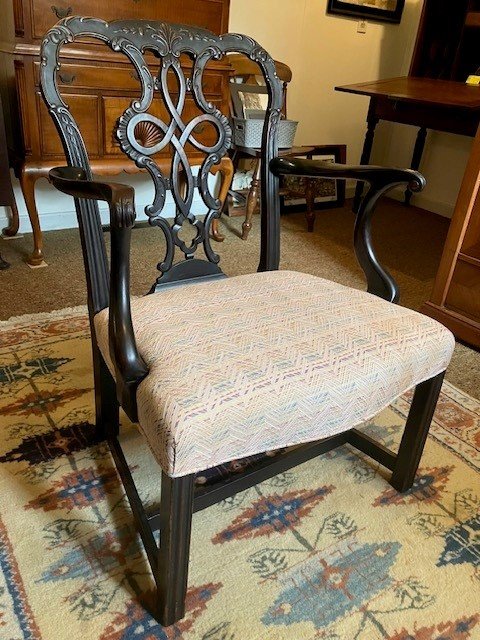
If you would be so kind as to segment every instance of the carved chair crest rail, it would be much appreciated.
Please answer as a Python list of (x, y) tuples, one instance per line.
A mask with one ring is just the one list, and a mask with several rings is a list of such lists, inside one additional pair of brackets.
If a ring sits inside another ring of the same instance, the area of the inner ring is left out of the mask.
[[(401, 183), (419, 191), (425, 182), (420, 174), (409, 170), (349, 166), (278, 157), (276, 134), (282, 106), (282, 88), (272, 59), (251, 37), (235, 34), (217, 36), (203, 29), (150, 21), (105, 21), (74, 16), (65, 18), (46, 34), (41, 49), (41, 86), (45, 102), (59, 132), (69, 166), (51, 170), (50, 179), (59, 190), (74, 196), (85, 263), (92, 340), (97, 430), (107, 439), (138, 526), (158, 589), (153, 613), (163, 625), (168, 626), (184, 616), (192, 513), (334, 447), (350, 443), (392, 471), (391, 485), (403, 492), (412, 485), (453, 344), (451, 334), (436, 322), (393, 304), (399, 293), (392, 276), (380, 265), (372, 246), (370, 226), (374, 207), (384, 192)], [(131, 231), (136, 219), (132, 187), (93, 181), (85, 146), (78, 126), (58, 91), (59, 53), (63, 45), (85, 37), (98, 39), (129, 59), (140, 79), (141, 92), (118, 117), (116, 135), (125, 154), (139, 167), (146, 168), (154, 184), (154, 201), (145, 209), (151, 226), (161, 230), (166, 248), (151, 294), (131, 301), (129, 291), (129, 252)], [(260, 261), (257, 274), (225, 278), (218, 264), (219, 259), (210, 246), (209, 228), (222, 206), (211, 192), (207, 175), (228, 151), (232, 134), (228, 118), (203, 96), (202, 79), (208, 63), (230, 52), (242, 53), (257, 63), (265, 79), (269, 98), (263, 134)], [(278, 175), (356, 179), (370, 184), (355, 221), (354, 247), (372, 295), (305, 274), (278, 271), (280, 252)], [(119, 442), (119, 405), (140, 426), (161, 468), (162, 485), (158, 514), (144, 511)], [(417, 386), (399, 451), (396, 455), (355, 428), (405, 390)], [(220, 475), (221, 481), (196, 487), (196, 473), (252, 456), (243, 474)], [(107, 201), (110, 211), (111, 256), (109, 265), (96, 201)], [(295, 358), (308, 360), (310, 374), (320, 369), (325, 374), (308, 385), (294, 365)], [(167, 145), (172, 150), (170, 171), (165, 175), (152, 156)], [(205, 155), (197, 174), (193, 171), (185, 148), (189, 144)], [(200, 113), (185, 122), (182, 113), (187, 93), (191, 95)], [(169, 191), (177, 208), (173, 222), (161, 215)], [(159, 74), (152, 77), (144, 53), (151, 52), (161, 61)], [(195, 190), (205, 205), (205, 217), (192, 213)], [(160, 118), (148, 112), (154, 100), (160, 100), (167, 116)], [(280, 348), (289, 369), (271, 373)], [(196, 235), (189, 244), (181, 236), (183, 225), (191, 225)], [(207, 140), (195, 131), (200, 122), (215, 132)], [(234, 386), (239, 378), (245, 381), (240, 405)], [(190, 72), (180, 65), (181, 54), (193, 59)], [(340, 349), (345, 379), (335, 374)], [(153, 530), (160, 528), (160, 548), (154, 543)], [(271, 449), (281, 452), (271, 458), (260, 454)], [(337, 402), (349, 389), (348, 403)], [(206, 258), (196, 257), (201, 246)], [(176, 251), (185, 257), (175, 262)], [(140, 134), (149, 129), (148, 141)], [(297, 407), (309, 405), (305, 414)]]

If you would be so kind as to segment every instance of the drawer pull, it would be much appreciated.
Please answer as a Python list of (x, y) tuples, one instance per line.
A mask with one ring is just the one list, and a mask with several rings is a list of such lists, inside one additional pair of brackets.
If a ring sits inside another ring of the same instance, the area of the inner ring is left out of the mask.
[(59, 72), (58, 76), (59, 76), (60, 81), (64, 84), (68, 84), (68, 85), (72, 84), (75, 80), (76, 79), (76, 75), (63, 72)]
[(71, 15), (72, 15), (73, 11), (72, 7), (64, 7), (64, 8), (53, 5), (51, 8), (52, 11), (56, 16), (59, 19), (65, 18)]

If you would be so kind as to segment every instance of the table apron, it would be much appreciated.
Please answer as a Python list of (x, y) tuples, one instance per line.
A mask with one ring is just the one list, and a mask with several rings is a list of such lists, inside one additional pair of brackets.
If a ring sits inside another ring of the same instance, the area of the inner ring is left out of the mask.
[(386, 98), (374, 97), (371, 104), (375, 117), (382, 120), (417, 126), (444, 132), (469, 136), (475, 136), (480, 119), (480, 111), (476, 110), (464, 109), (427, 105)]

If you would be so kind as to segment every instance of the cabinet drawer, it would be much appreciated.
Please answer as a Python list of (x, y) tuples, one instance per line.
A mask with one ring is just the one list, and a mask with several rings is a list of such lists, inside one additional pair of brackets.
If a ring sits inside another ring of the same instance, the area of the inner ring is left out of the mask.
[[(138, 90), (140, 86), (135, 70), (132, 65), (125, 65), (125, 67), (110, 67), (104, 66), (62, 63), (61, 67), (57, 75), (58, 86), (61, 92), (65, 89), (71, 88), (76, 89), (123, 90)], [(40, 80), (40, 63), (34, 62), (35, 78), (35, 82), (38, 87)]]
[[(123, 155), (115, 134), (117, 127), (117, 120), (124, 111), (130, 104), (130, 100), (119, 97), (104, 97), (102, 100), (105, 137), (104, 142), (104, 151), (105, 155)], [(214, 126), (207, 123), (201, 123), (198, 127), (196, 134), (197, 141), (205, 145), (212, 145), (218, 139), (218, 134)], [(166, 122), (170, 122), (170, 118), (166, 109), (162, 102), (158, 100), (153, 102), (148, 112), (152, 115)], [(192, 99), (187, 98), (185, 104), (183, 115), (183, 122), (188, 123), (193, 117), (202, 114)], [(185, 149), (189, 155), (201, 155), (192, 145), (188, 144)], [(172, 146), (168, 145), (159, 155), (165, 156), (170, 155)], [(221, 108), (221, 99), (211, 101), (219, 108)], [(148, 132), (144, 130), (143, 134), (148, 140)], [(151, 131), (155, 139), (155, 131)], [(147, 146), (146, 142), (142, 142)]]
[(105, 0), (101, 3), (96, 0), (30, 0), (32, 21), (32, 37), (41, 39), (49, 28), (50, 28), (61, 18), (72, 15), (93, 16), (109, 21), (114, 20), (125, 20), (146, 19), (202, 26), (217, 33), (228, 31), (228, 2), (224, 0), (179, 0), (146, 0), (122, 2)]
[[(129, 63), (122, 67), (81, 64), (63, 63), (57, 75), (57, 80), (60, 91), (64, 89), (89, 89), (105, 91), (140, 91), (140, 83), (135, 68)], [(224, 73), (211, 69), (207, 69), (203, 78), (203, 91), (206, 98), (222, 96), (226, 78)], [(174, 94), (178, 89), (178, 82), (173, 71), (170, 71), (168, 81), (169, 90)], [(40, 63), (34, 62), (35, 83), (38, 87), (40, 80)], [(153, 76), (158, 73), (159, 65), (155, 60), (155, 64), (150, 66), (150, 70)], [(191, 65), (181, 65), (187, 78), (190, 74)]]
[[(73, 94), (68, 96), (68, 101), (71, 112), (78, 125), (86, 145), (88, 153), (92, 157), (98, 157), (100, 153), (100, 131), (98, 113), (98, 96), (78, 95)], [(45, 106), (40, 93), (37, 93), (37, 111), (39, 119), (39, 131), (41, 154), (46, 157), (53, 156), (63, 156), (64, 154), (62, 145), (54, 123)]]
[(480, 268), (476, 265), (458, 260), (456, 265), (445, 302), (445, 307), (454, 310), (462, 315), (467, 316), (473, 319), (477, 322), (480, 322)]

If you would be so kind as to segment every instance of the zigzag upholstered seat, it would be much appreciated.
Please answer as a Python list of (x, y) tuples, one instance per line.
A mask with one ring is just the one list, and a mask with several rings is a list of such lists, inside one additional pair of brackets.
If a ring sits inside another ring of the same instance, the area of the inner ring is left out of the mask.
[[(157, 460), (168, 475), (175, 477), (193, 473), (244, 456), (327, 437), (352, 428), (374, 415), (404, 391), (444, 370), (449, 362), (454, 344), (453, 335), (440, 324), (424, 316), (371, 295), (314, 276), (296, 272), (278, 271), (261, 273), (166, 289), (161, 295), (152, 295), (132, 300), (132, 315), (138, 349), (150, 371), (137, 390), (139, 423)], [(108, 358), (108, 309), (95, 316), (97, 338), (104, 357)]]

